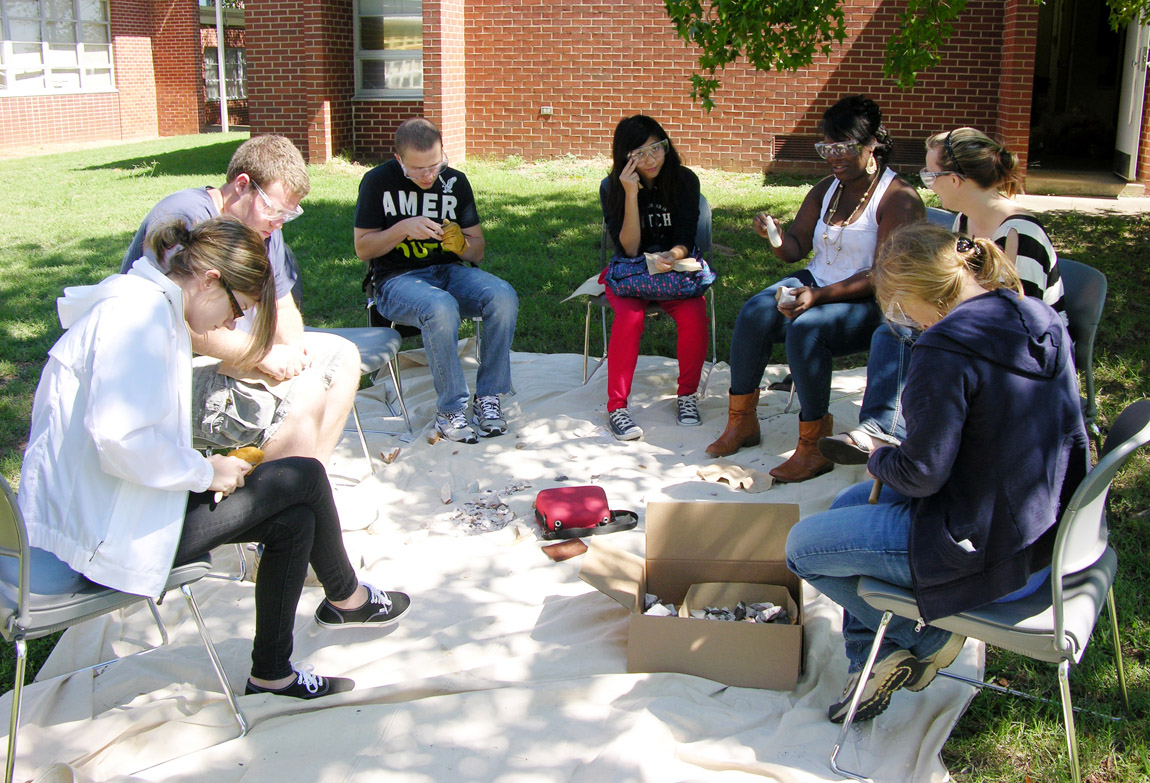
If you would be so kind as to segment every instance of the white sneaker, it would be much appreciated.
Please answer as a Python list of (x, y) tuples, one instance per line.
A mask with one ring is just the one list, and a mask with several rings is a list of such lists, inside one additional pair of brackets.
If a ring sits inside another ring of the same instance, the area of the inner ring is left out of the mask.
[(472, 444), (477, 443), (477, 437), (463, 410), (448, 413), (442, 412), (437, 412), (435, 422), (436, 429), (440, 435), (451, 441)]
[(482, 396), (484, 397), (473, 396), (471, 408), (471, 421), (481, 437), (492, 437), (504, 434), (507, 430), (507, 423), (503, 416), (498, 396)]
[(697, 426), (701, 425), (701, 419), (698, 408), (697, 399), (695, 394), (677, 396), (677, 423), (681, 426)]

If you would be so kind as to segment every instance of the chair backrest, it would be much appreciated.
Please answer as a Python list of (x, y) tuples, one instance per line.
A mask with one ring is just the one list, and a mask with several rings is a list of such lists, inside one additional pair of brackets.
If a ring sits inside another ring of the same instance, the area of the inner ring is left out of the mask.
[(1108, 545), (1108, 527), (1106, 517), (1106, 500), (1110, 486), (1116, 474), (1133, 452), (1150, 441), (1150, 400), (1143, 399), (1128, 406), (1117, 419), (1100, 453), (1099, 461), (1082, 480), (1063, 513), (1058, 528), (1051, 565), (1051, 577), (1057, 634), (1057, 638), (1063, 638), (1060, 607), (1063, 578), (1078, 572), (1096, 562)]
[[(708, 201), (700, 191), (699, 202), (699, 216), (697, 225), (695, 245), (700, 251), (705, 259), (710, 263), (713, 246), (712, 219), (712, 211)], [(600, 268), (606, 267), (608, 261), (614, 253), (605, 222), (601, 225), (600, 248)], [(601, 204), (605, 199), (606, 190), (609, 179), (604, 177), (600, 185), (600, 194)]]
[(1064, 300), (1068, 321), (1068, 331), (1074, 344), (1075, 367), (1083, 374), (1087, 407), (1084, 413), (1087, 423), (1092, 423), (1097, 415), (1092, 367), (1094, 343), (1107, 293), (1108, 285), (1106, 276), (1098, 270), (1083, 263), (1060, 257), (1057, 262), (1064, 289)]
[(953, 226), (956, 215), (957, 214), (944, 209), (933, 207), (926, 207), (927, 218), (930, 223), (951, 230)]
[(18, 565), (18, 584), (13, 586), (18, 590), (18, 604), (20, 615), (17, 619), (22, 625), (27, 623), (28, 594), (30, 582), (29, 575), (30, 565), (29, 548), (24, 520), (15, 495), (7, 481), (0, 475), (0, 557), (16, 558)]

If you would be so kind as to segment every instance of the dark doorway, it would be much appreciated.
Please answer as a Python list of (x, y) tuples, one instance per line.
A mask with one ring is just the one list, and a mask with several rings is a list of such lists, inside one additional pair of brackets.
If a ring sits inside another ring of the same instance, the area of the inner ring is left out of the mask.
[(1110, 171), (1115, 145), (1117, 116), (1122, 75), (1122, 52), (1125, 37), (1110, 29), (1106, 0), (1049, 0), (1040, 7), (1035, 63), (1029, 158), (1029, 167), (1043, 170)]

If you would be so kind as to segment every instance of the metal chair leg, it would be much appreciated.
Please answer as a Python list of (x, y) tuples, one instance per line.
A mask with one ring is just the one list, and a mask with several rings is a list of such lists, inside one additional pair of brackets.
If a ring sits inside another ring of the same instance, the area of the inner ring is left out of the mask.
[(412, 434), (411, 424), (409, 414), (402, 394), (401, 379), (398, 367), (398, 355), (392, 358), (388, 365), (389, 372), (394, 386), (396, 390), (397, 399), (400, 405), (408, 434)]
[(22, 693), (25, 675), (27, 652), (26, 640), (21, 636), (17, 636), (14, 640), (16, 663), (14, 675), (14, 684), (10, 717), (8, 751), (5, 768), (5, 783), (12, 783), (17, 744), (17, 736), (19, 724)]
[[(242, 582), (246, 578), (247, 572), (247, 566), (242, 544), (235, 544), (236, 553), (239, 563), (239, 573), (231, 575), (221, 574), (213, 572), (206, 574), (204, 578), (217, 579), (227, 581)], [(153, 615), (157, 617), (157, 622), (162, 626), (162, 621), (158, 618), (157, 610), (153, 607)], [(164, 638), (164, 644), (167, 644), (166, 631), (162, 631)]]
[(591, 305), (589, 300), (586, 308), (584, 342), (583, 363), (583, 384), (587, 384), (588, 376), (589, 350), (589, 330), (591, 315)]
[(189, 585), (179, 586), (192, 613), (198, 630), (214, 669), (222, 687), (225, 696), (233, 712), (234, 717), (240, 729), (240, 737), (244, 737), (250, 728), (240, 708), (212, 641), (208, 633), (200, 610)]
[(1075, 725), (1068, 678), (1070, 662), (1064, 659), (1058, 666), (1058, 678), (1062, 702), (1064, 722), (1072, 777), (1073, 783), (1081, 783), (1081, 777), (1079, 764)]
[(1113, 586), (1112, 585), (1107, 597), (1111, 622), (1111, 629), (1115, 655), (1118, 680), (1122, 694), (1125, 709), (1128, 715), (1130, 710), (1127, 687), (1124, 671), (1124, 665), (1120, 641), (1116, 608)]
[(830, 767), (837, 774), (865, 783), (871, 783), (870, 779), (859, 774), (839, 767), (837, 763), (837, 757), (851, 727), (867, 681), (870, 675), (887, 628), (893, 616), (892, 612), (886, 611), (883, 615), (870, 650), (867, 660), (861, 672), (846, 716), (830, 757)]
[(717, 356), (716, 316), (713, 289), (708, 289), (707, 294), (709, 296), (710, 312), (710, 326), (712, 346), (712, 358), (711, 365), (708, 369), (705, 376), (700, 390), (699, 397), (701, 399), (706, 396), (706, 391), (711, 373), (718, 361)]
[(353, 400), (352, 413), (356, 430), (363, 453), (369, 464), (369, 470), (373, 475), (375, 472), (374, 462), (367, 443), (358, 413), (357, 406)]
[[(154, 599), (148, 598), (147, 604), (160, 633), (161, 639), (161, 646), (166, 646), (169, 642), (169, 638), (167, 630)], [(243, 562), (241, 554), (241, 563)]]

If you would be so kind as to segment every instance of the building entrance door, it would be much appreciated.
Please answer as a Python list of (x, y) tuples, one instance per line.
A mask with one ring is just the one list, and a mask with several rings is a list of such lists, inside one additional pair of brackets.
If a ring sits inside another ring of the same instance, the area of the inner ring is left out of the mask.
[(1150, 57), (1150, 26), (1133, 22), (1128, 25), (1123, 62), (1123, 76), (1117, 124), (1117, 132), (1114, 155), (1114, 172), (1127, 180), (1133, 180), (1137, 173), (1138, 152), (1141, 132), (1148, 61)]

